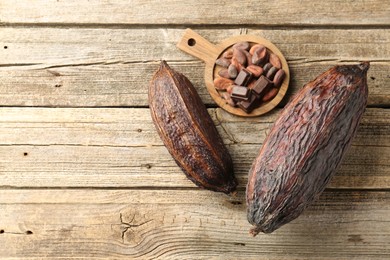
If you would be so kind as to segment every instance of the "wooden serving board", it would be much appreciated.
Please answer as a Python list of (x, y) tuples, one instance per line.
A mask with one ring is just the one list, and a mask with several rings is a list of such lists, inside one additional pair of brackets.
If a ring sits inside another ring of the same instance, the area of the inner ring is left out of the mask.
[[(191, 29), (186, 29), (183, 36), (177, 45), (178, 48), (191, 55), (204, 61), (206, 66), (204, 76), (207, 89), (213, 99), (217, 104), (219, 106), (228, 112), (239, 116), (250, 117), (258, 116), (268, 112), (277, 106), (283, 98), (287, 91), (290, 78), (289, 68), (285, 58), (279, 49), (273, 44), (267, 40), (261, 37), (250, 35), (244, 35), (234, 36), (227, 39), (216, 45), (211, 43)], [(251, 113), (247, 113), (239, 108), (228, 105), (214, 86), (214, 80), (218, 73), (218, 69), (215, 62), (226, 50), (236, 43), (242, 41), (247, 41), (251, 44), (255, 44), (259, 43), (264, 45), (269, 50), (275, 54), (280, 58), (282, 64), (282, 68), (286, 73), (285, 79), (280, 87), (278, 94), (270, 101), (253, 110)]]

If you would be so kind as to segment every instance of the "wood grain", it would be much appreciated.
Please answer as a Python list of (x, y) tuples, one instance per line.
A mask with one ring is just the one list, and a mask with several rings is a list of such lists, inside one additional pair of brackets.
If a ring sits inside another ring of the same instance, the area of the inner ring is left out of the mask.
[(248, 231), (250, 226), (245, 217), (245, 200), (243, 192), (239, 192), (235, 198), (206, 191), (176, 190), (60, 190), (0, 190), (0, 197), (0, 244), (0, 257), (20, 257), (24, 259), (39, 258), (107, 257), (133, 259), (150, 259), (154, 258), (173, 259), (327, 259), (331, 258), (344, 259), (388, 259), (390, 255), (390, 194), (386, 192), (326, 192), (297, 219), (270, 235), (261, 234), (255, 238), (249, 236)]
[[(145, 108), (134, 109), (118, 108), (4, 108), (0, 109), (0, 182), (2, 186), (23, 187), (179, 187), (196, 188), (184, 175), (169, 154), (159, 138), (151, 120), (149, 109)], [(378, 109), (370, 108), (365, 114), (353, 144), (336, 176), (329, 187), (337, 188), (390, 189), (390, 147), (389, 128), (390, 112), (386, 109)], [(233, 116), (220, 109), (208, 109), (233, 158), (240, 189), (245, 187), (249, 168), (278, 113), (275, 111), (263, 117), (249, 119)]]
[(114, 2), (93, 0), (50, 1), (42, 0), (35, 0), (33, 4), (26, 0), (18, 1), (2, 0), (0, 7), (1, 23), (19, 23), (66, 24), (119, 25), (158, 24), (163, 26), (172, 25), (236, 24), (267, 25), (306, 25), (310, 26), (321, 25), (390, 25), (390, 19), (389, 15), (390, 9), (389, 2), (377, 0), (347, 1), (334, 0), (318, 2), (303, 0), (296, 2), (285, 0), (275, 2), (261, 1), (254, 5), (253, 1), (245, 0), (239, 2), (231, 1), (222, 3), (205, 0), (196, 1), (191, 3), (172, 0), (159, 1), (153, 0), (139, 0), (127, 1), (123, 0)]
[[(331, 1), (226, 1), (222, 2), (203, 0), (191, 2), (173, 0), (159, 1), (38, 0), (30, 1), (0, 0), (0, 259), (91, 259), (96, 258), (157, 259), (390, 259), (390, 111), (390, 2), (381, 0)], [(279, 110), (258, 118), (238, 118), (216, 108), (204, 84), (204, 63), (179, 50), (176, 45), (188, 26), (212, 43), (217, 44), (231, 36), (247, 34), (264, 37), (276, 45), (287, 59), (291, 74), (290, 89), (280, 107), (301, 87), (331, 66), (368, 60), (372, 63), (368, 75), (369, 105), (352, 146), (336, 176), (317, 202), (308, 208), (301, 217), (271, 235), (261, 235), (255, 239), (248, 236), (249, 225), (245, 215), (244, 191), (249, 167)], [(147, 86), (161, 59), (165, 59), (172, 67), (185, 74), (194, 84), (231, 152), (240, 184), (236, 198), (196, 188), (184, 175), (174, 162), (159, 139), (150, 118), (147, 99)]]
[[(166, 59), (172, 67), (186, 75), (193, 82), (206, 105), (214, 104), (204, 84), (204, 64), (179, 50), (176, 45), (185, 30), (178, 29), (125, 29), (55, 28), (0, 28), (1, 42), (7, 49), (0, 48), (1, 57), (0, 62), (0, 92), (2, 96), (1, 105), (10, 106), (52, 106), (75, 107), (118, 106), (147, 106), (147, 86), (161, 59)], [(390, 73), (390, 31), (381, 29), (373, 30), (278, 30), (202, 29), (196, 31), (214, 44), (234, 35), (246, 33), (263, 37), (274, 43), (287, 58), (291, 71), (290, 87), (286, 100), (305, 84), (330, 67), (342, 63), (356, 63), (360, 60), (371, 60), (371, 67), (368, 74), (369, 96), (369, 106), (390, 106)]]

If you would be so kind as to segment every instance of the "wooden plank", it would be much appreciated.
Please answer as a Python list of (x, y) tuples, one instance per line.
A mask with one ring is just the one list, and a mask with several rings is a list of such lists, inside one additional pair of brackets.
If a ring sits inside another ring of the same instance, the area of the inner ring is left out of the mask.
[[(70, 106), (74, 107), (115, 106), (147, 106), (147, 90), (149, 81), (157, 67), (160, 59), (166, 59), (173, 67), (186, 75), (194, 84), (203, 100), (207, 104), (214, 104), (204, 85), (204, 64), (179, 50), (175, 46), (184, 31), (180, 29), (85, 29), (52, 28), (0, 28), (0, 50), (2, 55), (0, 61), (0, 91), (2, 99), (1, 104), (7, 106)], [(306, 83), (335, 64), (356, 63), (360, 60), (368, 60), (372, 61), (368, 76), (369, 93), (369, 106), (390, 106), (390, 73), (390, 31), (381, 29), (373, 30), (279, 30), (201, 29), (198, 32), (213, 43), (217, 43), (226, 38), (242, 33), (246, 33), (264, 37), (274, 42), (285, 55), (291, 67), (291, 77), (290, 88), (286, 100)]]
[(1, 23), (21, 23), (88, 24), (119, 24), (124, 25), (129, 24), (133, 25), (144, 24), (159, 24), (163, 25), (172, 24), (191, 24), (195, 25), (212, 24), (240, 24), (265, 25), (390, 25), (390, 6), (388, 1), (372, 0), (354, 1), (354, 2), (335, 0), (316, 2), (305, 0), (295, 2), (284, 0), (273, 2), (263, 1), (257, 4), (252, 1), (245, 0), (238, 2), (232, 1), (221, 3), (208, 0), (202, 0), (191, 3), (171, 0), (161, 1), (151, 0), (115, 1), (115, 4), (105, 1), (91, 0), (75, 1), (54, 1), (36, 0), (32, 3), (26, 0), (20, 1), (2, 0), (0, 7)]
[(270, 235), (260, 234), (255, 238), (250, 237), (248, 233), (249, 225), (246, 219), (244, 193), (240, 191), (236, 197), (231, 197), (206, 191), (174, 190), (0, 190), (0, 244), (0, 257), (21, 257), (25, 259), (37, 258), (42, 259), (85, 257), (108, 257), (134, 259), (168, 258), (173, 259), (325, 259), (333, 258), (342, 259), (388, 259), (390, 255), (390, 192), (326, 192), (297, 219)]
[[(151, 121), (149, 109), (145, 108), (103, 108), (99, 109), (87, 108), (8, 108), (2, 107), (0, 111), (0, 182), (2, 186), (23, 187), (186, 187), (195, 188), (194, 184), (188, 181), (162, 144)], [(365, 114), (357, 135), (338, 173), (329, 187), (338, 188), (386, 189), (390, 187), (390, 143), (389, 132), (390, 110), (369, 108)], [(277, 115), (277, 110), (263, 117), (247, 119), (230, 115), (220, 109), (208, 109), (234, 160), (235, 171), (240, 183), (240, 189), (244, 188), (247, 181), (247, 173), (270, 127)]]

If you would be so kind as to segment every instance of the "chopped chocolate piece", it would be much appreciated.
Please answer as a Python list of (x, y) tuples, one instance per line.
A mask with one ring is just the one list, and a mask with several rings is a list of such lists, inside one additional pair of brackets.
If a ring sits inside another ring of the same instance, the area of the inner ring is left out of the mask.
[(247, 70), (243, 68), (239, 73), (236, 78), (234, 82), (236, 85), (241, 86), (246, 86), (252, 77), (252, 73)]
[(264, 76), (261, 76), (255, 83), (252, 89), (253, 94), (259, 99), (261, 99), (264, 95), (273, 85), (273, 84), (269, 79)]
[(238, 106), (242, 109), (247, 113), (253, 112), (251, 111), (256, 108), (260, 103), (260, 102), (253, 94), (250, 99), (247, 101), (242, 101), (238, 102)]
[(233, 86), (233, 87), (231, 95), (232, 99), (236, 100), (237, 101), (245, 101), (249, 100), (251, 92), (248, 88), (240, 86)]

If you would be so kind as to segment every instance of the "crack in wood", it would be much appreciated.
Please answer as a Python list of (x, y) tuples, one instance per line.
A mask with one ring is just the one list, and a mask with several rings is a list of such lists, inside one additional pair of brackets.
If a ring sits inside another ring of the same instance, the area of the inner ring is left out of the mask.
[(139, 227), (152, 221), (154, 220), (148, 220), (142, 223), (138, 224), (130, 224), (134, 221), (135, 217), (135, 215), (134, 213), (132, 219), (128, 222), (124, 222), (123, 219), (122, 213), (120, 213), (120, 218), (121, 232), (122, 243), (124, 244), (125, 243), (124, 238), (126, 232), (130, 229), (132, 231), (133, 231), (132, 228), (137, 227)]

